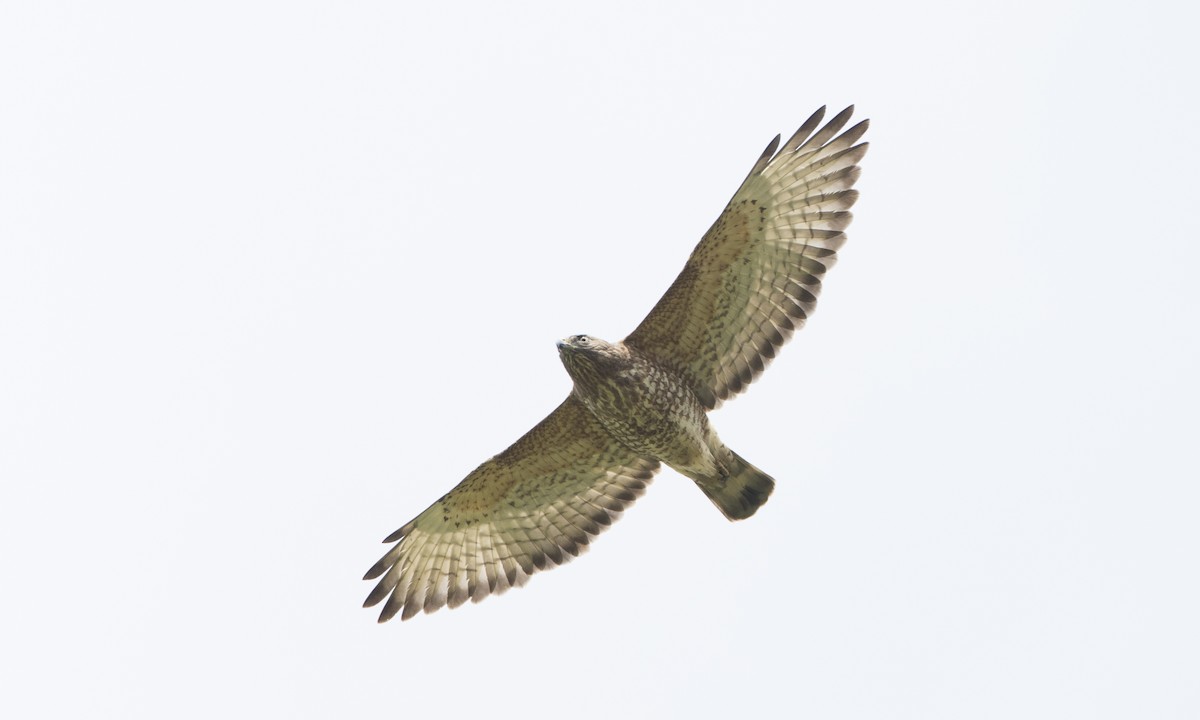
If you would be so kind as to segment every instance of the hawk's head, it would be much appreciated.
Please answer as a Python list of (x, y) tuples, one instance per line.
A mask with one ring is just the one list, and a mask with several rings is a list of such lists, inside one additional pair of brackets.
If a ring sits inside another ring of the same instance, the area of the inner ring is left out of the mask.
[(626, 353), (623, 345), (609, 343), (601, 339), (586, 335), (573, 335), (556, 342), (561, 359), (570, 374), (577, 380), (582, 376), (594, 375), (603, 373), (608, 369), (626, 359)]
[(556, 345), (561, 355), (572, 352), (590, 352), (588, 353), (600, 352), (607, 348), (611, 348), (611, 345), (605, 341), (591, 336), (582, 335), (573, 335), (557, 341)]

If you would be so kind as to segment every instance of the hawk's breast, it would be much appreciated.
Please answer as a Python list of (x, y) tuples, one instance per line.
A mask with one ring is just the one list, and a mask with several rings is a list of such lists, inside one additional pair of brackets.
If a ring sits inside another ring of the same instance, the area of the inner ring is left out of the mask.
[(707, 418), (705, 410), (689, 388), (672, 373), (649, 360), (632, 353), (618, 365), (605, 367), (603, 372), (572, 374), (575, 381), (575, 392), (583, 403), (614, 438), (635, 452), (674, 464), (685, 464), (700, 450), (707, 432)]

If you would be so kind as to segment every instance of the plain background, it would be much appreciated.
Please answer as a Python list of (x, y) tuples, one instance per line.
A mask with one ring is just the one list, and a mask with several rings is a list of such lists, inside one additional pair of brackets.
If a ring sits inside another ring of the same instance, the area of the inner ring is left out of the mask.
[[(0, 8), (0, 520), (4, 581), (0, 604), (0, 713), (7, 717), (441, 717), (1194, 718), (1200, 715), (1199, 332), (1197, 20), (1178, 3), (501, 3), (4, 3)], [(585, 557), (482, 604), (378, 627), (359, 576), (385, 551), (380, 540), (533, 425), (569, 391), (552, 342), (577, 331), (619, 340), (648, 312), (772, 135), (791, 132), (819, 104), (873, 118), (855, 225), (814, 318), (750, 392), (714, 415), (724, 440), (780, 481), (772, 499), (753, 520), (731, 525), (684, 479), (670, 471)]]

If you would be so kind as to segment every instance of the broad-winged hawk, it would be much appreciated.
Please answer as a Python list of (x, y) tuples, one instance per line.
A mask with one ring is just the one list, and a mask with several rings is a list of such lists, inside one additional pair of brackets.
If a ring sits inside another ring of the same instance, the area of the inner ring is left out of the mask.
[(364, 604), (369, 608), (386, 599), (379, 621), (456, 606), (523, 584), (535, 572), (562, 564), (581, 552), (643, 492), (662, 463), (691, 478), (731, 521), (752, 516), (773, 491), (774, 481), (724, 445), (708, 421), (707, 412), (746, 388), (813, 311), (824, 273), (834, 264), (858, 192), (853, 187), (868, 143), (856, 143), (867, 130), (866, 120), (838, 135), (851, 116), (852, 106), (818, 130), (825, 108), (816, 111), (781, 148), (779, 135), (770, 143), (729, 203), (692, 253), (681, 273), (652, 311), (623, 342), (610, 343), (582, 334), (560, 340), (557, 348), (575, 387), (560, 406), (508, 449), (483, 463), (437, 502), (384, 540), (395, 544), (364, 578), (382, 577)]

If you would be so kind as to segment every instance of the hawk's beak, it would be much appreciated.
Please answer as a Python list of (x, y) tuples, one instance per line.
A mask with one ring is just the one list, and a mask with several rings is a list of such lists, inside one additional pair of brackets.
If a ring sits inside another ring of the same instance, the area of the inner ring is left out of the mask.
[(561, 353), (568, 345), (565, 339), (556, 341), (556, 347)]

